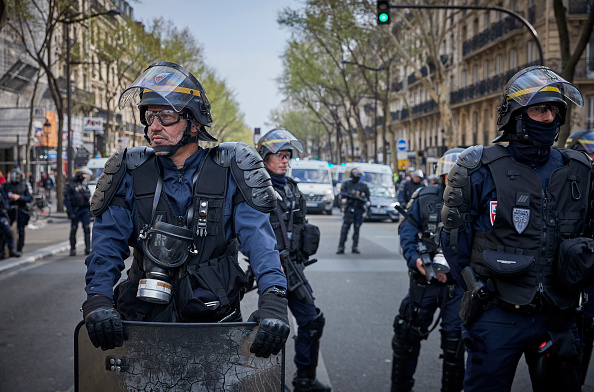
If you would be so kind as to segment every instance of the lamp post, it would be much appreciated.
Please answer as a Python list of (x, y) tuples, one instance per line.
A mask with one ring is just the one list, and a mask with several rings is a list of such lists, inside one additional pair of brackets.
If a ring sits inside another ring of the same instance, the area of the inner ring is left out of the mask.
[[(69, 33), (71, 24), (81, 22), (85, 20), (100, 16), (108, 15), (112, 17), (121, 13), (117, 9), (112, 9), (108, 11), (88, 15), (75, 19), (58, 20), (65, 25), (66, 39), (66, 61), (67, 109), (67, 164), (68, 166), (67, 171), (68, 179), (72, 178), (72, 165), (73, 161), (72, 156), (72, 140), (71, 117), (71, 91), (70, 68), (71, 63), (70, 60), (70, 50), (71, 50)], [(58, 151), (58, 155), (63, 152)], [(62, 168), (58, 168), (61, 173)], [(61, 135), (57, 136), (61, 138)]]
[(383, 70), (386, 64), (383, 65), (377, 68), (371, 67), (361, 64), (355, 62), (351, 62), (343, 59), (340, 63), (345, 64), (355, 65), (361, 68), (374, 72), (374, 122), (373, 126), (374, 144), (374, 162), (378, 163), (377, 162), (377, 139), (378, 135), (377, 134), (377, 107), (378, 85), (378, 79), (377, 72)]
[(49, 142), (49, 132), (51, 128), (51, 124), (47, 118), (46, 118), (44, 123), (43, 124), (44, 129), (43, 136), (45, 136), (46, 141), (45, 146), (45, 152), (44, 152), (46, 163), (46, 174), (49, 175), (49, 158), (48, 154)]

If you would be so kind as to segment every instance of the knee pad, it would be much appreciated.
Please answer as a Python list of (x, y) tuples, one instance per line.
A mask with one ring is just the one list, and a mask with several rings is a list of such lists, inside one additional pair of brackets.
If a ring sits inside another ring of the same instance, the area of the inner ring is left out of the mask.
[(325, 318), (322, 311), (318, 308), (316, 308), (318, 313), (311, 321), (310, 319), (309, 323), (303, 328), (310, 332), (309, 333), (311, 338), (315, 340), (319, 340), (321, 338), (325, 324)]

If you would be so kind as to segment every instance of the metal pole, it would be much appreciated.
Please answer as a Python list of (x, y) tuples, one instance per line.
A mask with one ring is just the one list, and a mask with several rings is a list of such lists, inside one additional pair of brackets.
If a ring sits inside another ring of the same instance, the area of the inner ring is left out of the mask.
[(459, 6), (437, 5), (391, 5), (388, 7), (396, 9), (406, 9), (410, 8), (417, 9), (468, 9), (489, 10), (493, 10), (506, 13), (521, 21), (529, 30), (536, 42), (540, 58), (540, 65), (544, 65), (544, 57), (541, 43), (537, 33), (533, 26), (523, 17), (519, 14), (511, 10), (497, 6)]
[(378, 79), (377, 72), (380, 70), (378, 69), (374, 71), (375, 80), (374, 95), (374, 122), (373, 126), (374, 142), (374, 163), (378, 163), (378, 158), (377, 151), (378, 153), (377, 143), (378, 145), (377, 138), (377, 109)]
[[(66, 58), (66, 73), (67, 79), (66, 83), (67, 93), (67, 157), (67, 176), (69, 180), (72, 178), (72, 155), (71, 148), (72, 150), (71, 129), (71, 93), (70, 60), (70, 39), (69, 34), (70, 26), (70, 22), (65, 22), (66, 28), (67, 49)], [(58, 150), (57, 154), (62, 154), (62, 152)], [(63, 168), (58, 168), (59, 170), (63, 170)], [(59, 134), (58, 137), (62, 137)]]

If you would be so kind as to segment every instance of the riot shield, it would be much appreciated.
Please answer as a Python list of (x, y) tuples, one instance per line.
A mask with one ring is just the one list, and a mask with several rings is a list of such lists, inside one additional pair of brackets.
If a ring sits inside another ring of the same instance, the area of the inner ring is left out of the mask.
[(206, 324), (123, 322), (125, 339), (122, 347), (105, 351), (94, 347), (89, 338), (85, 325), (82, 321), (76, 328), (74, 337), (75, 371), (75, 392), (117, 392), (121, 391), (134, 392), (186, 392), (191, 391), (228, 392), (282, 392), (284, 379), (284, 349), (279, 355), (261, 359), (248, 351), (255, 335), (256, 323), (210, 323)]

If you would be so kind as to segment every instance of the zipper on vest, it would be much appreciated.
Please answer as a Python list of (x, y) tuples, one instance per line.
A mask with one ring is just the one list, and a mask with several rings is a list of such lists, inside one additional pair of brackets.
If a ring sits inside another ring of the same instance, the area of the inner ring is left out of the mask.
[(178, 172), (178, 180), (181, 185), (183, 181), (183, 172), (184, 171), (180, 170)]

